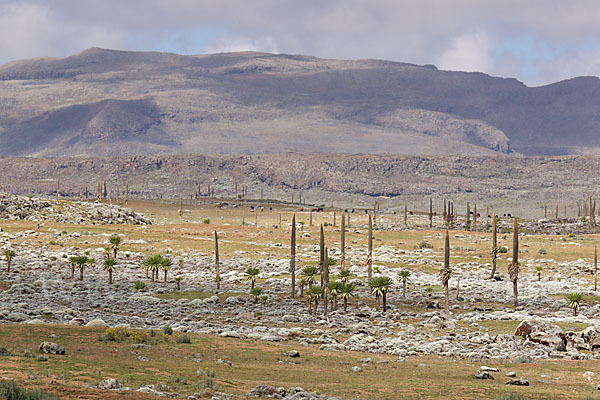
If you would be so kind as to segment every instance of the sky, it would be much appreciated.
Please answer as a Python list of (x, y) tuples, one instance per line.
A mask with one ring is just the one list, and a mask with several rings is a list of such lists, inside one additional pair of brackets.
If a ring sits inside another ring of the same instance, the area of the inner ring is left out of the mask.
[(583, 75), (600, 76), (600, 0), (286, 0), (0, 0), (0, 64), (20, 59), (44, 56), (65, 57), (94, 46), (113, 49), (174, 52), (181, 54), (195, 54), (250, 50), (278, 53), (311, 55), (324, 58), (353, 59), (375, 58), (420, 64), (435, 64), (439, 69), (483, 72), (495, 76), (514, 77), (530, 86), (537, 86)]

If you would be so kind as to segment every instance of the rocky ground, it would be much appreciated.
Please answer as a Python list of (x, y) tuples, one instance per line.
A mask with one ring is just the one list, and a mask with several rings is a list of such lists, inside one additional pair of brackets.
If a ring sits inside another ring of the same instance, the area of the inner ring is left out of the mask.
[[(315, 344), (327, 351), (363, 351), (397, 356), (402, 361), (412, 356), (433, 355), (473, 362), (533, 362), (552, 359), (600, 359), (600, 304), (595, 301), (584, 301), (577, 316), (573, 315), (564, 294), (578, 292), (595, 299), (592, 282), (593, 266), (589, 259), (560, 260), (529, 252), (525, 242), (519, 285), (519, 307), (512, 308), (512, 285), (502, 264), (495, 279), (489, 279), (491, 265), (478, 249), (490, 247), (490, 234), (451, 230), (452, 252), (451, 313), (444, 313), (439, 273), (442, 263), (440, 247), (427, 244), (441, 242), (442, 231), (416, 230), (425, 246), (375, 241), (373, 262), (377, 274), (392, 277), (394, 284), (388, 295), (388, 309), (385, 313), (376, 307), (365, 283), (367, 250), (362, 239), (367, 226), (358, 222), (349, 229), (346, 254), (352, 281), (358, 287), (346, 313), (340, 303), (325, 317), (321, 303), (316, 315), (310, 314), (305, 298), (289, 298), (289, 246), (284, 241), (247, 239), (244, 244), (260, 246), (261, 251), (238, 249), (221, 258), (221, 290), (215, 290), (213, 254), (205, 249), (175, 246), (174, 235), (153, 241), (141, 235), (122, 234), (122, 248), (118, 254), (118, 268), (112, 285), (107, 284), (108, 275), (101, 267), (110, 233), (73, 226), (67, 231), (52, 228), (48, 220), (38, 229), (11, 229), (0, 234), (0, 251), (11, 249), (16, 252), (9, 274), (3, 261), (0, 272), (0, 322), (11, 324), (63, 324), (110, 327), (125, 325), (132, 328), (154, 330), (169, 326), (178, 331), (271, 342), (294, 341), (300, 346)], [(578, 241), (566, 232), (586, 232), (586, 224), (580, 221), (561, 222), (539, 221), (523, 223), (522, 240), (540, 240), (541, 231), (564, 235), (553, 246), (575, 249), (590, 238), (581, 237)], [(147, 255), (159, 250), (174, 261), (166, 282), (150, 282), (141, 264)], [(18, 198), (18, 211), (5, 204), (5, 215), (15, 219), (37, 221), (50, 202)], [(306, 229), (298, 235), (303, 239), (297, 247), (298, 267), (316, 263), (319, 252), (314, 230)], [(83, 280), (71, 279), (69, 257), (79, 255), (84, 251), (97, 260), (95, 268), (85, 268)], [(106, 222), (151, 223), (148, 218), (125, 209), (101, 206), (117, 214), (105, 214)], [(260, 269), (259, 283), (266, 297), (257, 302), (248, 295), (249, 285), (243, 272), (250, 266)], [(63, 222), (95, 224), (94, 215), (66, 211), (45, 216)], [(381, 216), (375, 231), (376, 237), (408, 231), (389, 216)], [(400, 269), (411, 269), (408, 292), (402, 296), (401, 282), (397, 274)], [(411, 216), (415, 226), (427, 227), (428, 221), (426, 216)], [(340, 257), (340, 246), (334, 241), (329, 248), (329, 255), (335, 259)], [(500, 222), (501, 236), (508, 233), (509, 219)], [(79, 209), (83, 205), (64, 203), (60, 207)], [(334, 266), (330, 279), (335, 280), (340, 267)], [(135, 281), (145, 281), (144, 289), (136, 288)], [(226, 247), (232, 239), (228, 232), (223, 240)], [(87, 204), (82, 208), (95, 210), (99, 205)], [(181, 288), (177, 291), (175, 277), (181, 278)], [(141, 226), (139, 232), (148, 232), (153, 227)], [(539, 277), (536, 268), (543, 265), (543, 274)], [(330, 233), (337, 236), (339, 228), (330, 228)], [(510, 261), (509, 253), (500, 257), (506, 262)], [(475, 253), (469, 260), (461, 253)]]
[(78, 202), (41, 199), (0, 193), (0, 218), (8, 220), (24, 220), (37, 222), (50, 221), (59, 223), (78, 224), (152, 224), (151, 220), (127, 208), (94, 202)]
[[(559, 219), (578, 217), (578, 206), (590, 196), (600, 196), (600, 179), (593, 173), (600, 168), (600, 157), (591, 156), (538, 157), (478, 156), (424, 156), (317, 154), (265, 154), (261, 155), (177, 155), (100, 158), (0, 158), (0, 167), (3, 171), (2, 190), (10, 193), (55, 198), (58, 179), (63, 198), (76, 199), (87, 188), (90, 198), (95, 198), (98, 182), (107, 182), (107, 196), (118, 191), (122, 200), (128, 182), (130, 199), (160, 199), (178, 203), (181, 196), (184, 204), (210, 203), (227, 198), (231, 201), (239, 196), (256, 201), (262, 198), (288, 202), (343, 207), (373, 207), (376, 201), (382, 211), (401, 212), (406, 204), (411, 211), (428, 211), (431, 197), (435, 212), (441, 213), (444, 199), (452, 200), (458, 213), (464, 215), (467, 201), (481, 211), (487, 207), (498, 215), (511, 214), (530, 219), (555, 218), (557, 206)], [(208, 196), (209, 188), (214, 197)]]

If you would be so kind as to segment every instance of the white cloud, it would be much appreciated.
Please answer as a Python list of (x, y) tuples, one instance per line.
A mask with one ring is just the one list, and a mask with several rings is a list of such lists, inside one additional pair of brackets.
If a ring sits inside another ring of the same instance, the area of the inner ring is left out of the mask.
[(234, 37), (226, 36), (207, 44), (204, 49), (207, 53), (231, 52), (248, 51), (255, 51), (273, 53), (279, 53), (277, 45), (273, 37), (265, 36), (254, 39), (243, 37)]
[(76, 21), (66, 21), (56, 14), (47, 6), (30, 3), (0, 3), (0, 63), (23, 58), (72, 54), (91, 46), (98, 45), (117, 48), (124, 47), (124, 32), (101, 25), (90, 25)]
[[(375, 0), (176, 0), (0, 0), (0, 63), (21, 58), (46, 55), (66, 56), (94, 46), (143, 50), (164, 49), (164, 38), (175, 38), (192, 52), (204, 52), (250, 50), (306, 54), (329, 58), (377, 58), (422, 64), (434, 63), (443, 68), (485, 72), (493, 75), (513, 76), (530, 83), (549, 82), (564, 74), (558, 68), (565, 68), (570, 75), (597, 73), (597, 57), (594, 51), (581, 51), (583, 42), (599, 42), (600, 26), (597, 21), (600, 14), (600, 2), (596, 0), (578, 0), (573, 2), (550, 0)], [(525, 57), (519, 51), (499, 53), (497, 46), (507, 37), (530, 37), (558, 51), (549, 58), (536, 48)], [(206, 30), (210, 33), (203, 39), (197, 34)], [(527, 73), (522, 72), (527, 63)]]
[(493, 46), (492, 41), (488, 35), (482, 31), (471, 34), (465, 34), (457, 36), (452, 39), (449, 47), (441, 55), (438, 60), (437, 64), (439, 68), (447, 70), (464, 71), (489, 71), (493, 69), (494, 62), (493, 57)]

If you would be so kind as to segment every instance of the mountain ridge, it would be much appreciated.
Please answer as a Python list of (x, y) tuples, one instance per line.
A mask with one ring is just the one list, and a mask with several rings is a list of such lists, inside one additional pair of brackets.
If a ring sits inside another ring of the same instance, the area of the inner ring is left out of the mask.
[(102, 156), (182, 153), (249, 154), (295, 152), (431, 154), (497, 154), (551, 155), (593, 153), (600, 150), (600, 114), (600, 80), (596, 77), (578, 77), (543, 86), (529, 87), (515, 79), (494, 77), (482, 73), (443, 71), (431, 65), (420, 65), (382, 60), (334, 60), (308, 56), (250, 52), (195, 55), (153, 52), (137, 52), (91, 48), (69, 57), (22, 60), (0, 66), (0, 154), (7, 156)]

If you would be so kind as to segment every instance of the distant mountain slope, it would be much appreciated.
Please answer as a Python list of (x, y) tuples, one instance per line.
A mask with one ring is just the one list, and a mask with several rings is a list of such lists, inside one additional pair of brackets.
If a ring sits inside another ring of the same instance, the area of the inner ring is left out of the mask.
[(297, 152), (426, 154), (489, 154), (514, 152), (533, 155), (597, 152), (600, 147), (600, 80), (594, 77), (581, 77), (541, 87), (529, 88), (514, 79), (493, 78), (485, 74), (441, 71), (434, 67), (376, 60), (329, 60), (306, 56), (282, 55), (249, 52), (191, 56), (162, 53), (117, 51), (94, 48), (64, 59), (50, 58), (17, 61), (0, 67), (0, 154), (25, 156), (112, 155), (167, 153), (264, 153)]

